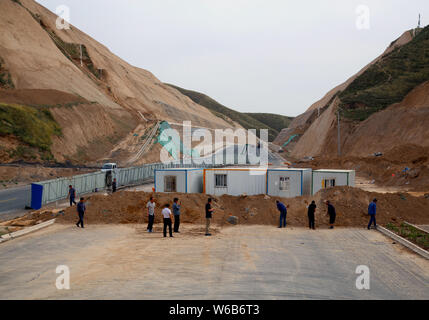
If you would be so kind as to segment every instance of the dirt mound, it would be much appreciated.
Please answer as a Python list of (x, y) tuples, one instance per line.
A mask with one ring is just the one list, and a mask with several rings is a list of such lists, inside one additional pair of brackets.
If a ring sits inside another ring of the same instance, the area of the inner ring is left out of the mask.
[(390, 150), (384, 154), (384, 157), (390, 161), (397, 163), (412, 163), (414, 164), (425, 163), (429, 164), (428, 160), (429, 158), (429, 147), (425, 147), (413, 144), (408, 144), (406, 145), (399, 145), (394, 147)]
[(342, 169), (355, 170), (359, 176), (375, 183), (376, 185), (386, 187), (400, 187), (412, 191), (429, 191), (429, 148), (415, 145), (401, 145), (393, 148), (380, 157), (371, 156), (367, 157), (358, 157), (346, 156), (339, 158), (319, 157), (312, 161), (298, 161), (294, 166), (299, 167), (317, 169)]
[[(337, 225), (347, 227), (362, 227), (368, 222), (367, 207), (370, 201), (376, 196), (379, 200), (378, 204), (379, 208), (378, 221), (381, 225), (390, 222), (399, 223), (405, 220), (414, 223), (424, 224), (429, 222), (429, 212), (427, 208), (429, 204), (429, 199), (422, 197), (418, 198), (405, 194), (380, 194), (367, 192), (354, 188), (345, 187), (325, 190), (312, 197), (299, 197), (292, 199), (283, 199), (265, 196), (244, 196), (236, 197), (228, 196), (214, 197), (214, 222), (222, 226), (231, 225), (226, 221), (231, 215), (238, 217), (238, 224), (263, 225), (278, 225), (279, 214), (276, 208), (275, 200), (279, 199), (289, 205), (288, 214), (288, 223), (292, 226), (300, 227), (307, 226), (307, 211), (306, 207), (311, 200), (315, 200), (319, 209), (316, 219), (318, 226), (327, 226), (326, 205), (322, 202), (328, 199), (332, 201), (337, 210)], [(95, 195), (88, 198), (87, 211), (85, 218), (88, 224), (115, 224), (146, 223), (147, 221), (145, 205), (152, 194), (143, 192), (130, 192), (124, 191), (111, 195)], [(155, 222), (161, 222), (160, 207), (166, 203), (171, 203), (174, 197), (180, 198), (182, 202), (182, 212), (181, 221), (185, 223), (203, 224), (205, 218), (204, 207), (208, 196), (201, 194), (167, 194), (155, 193), (157, 205)], [(68, 224), (77, 222), (76, 207), (65, 209), (65, 215), (58, 218), (58, 222)]]
[(328, 199), (335, 205), (338, 216), (338, 224), (348, 226), (361, 226), (368, 222), (367, 208), (369, 203), (376, 197), (378, 201), (377, 205), (378, 209), (377, 218), (377, 223), (384, 225), (390, 222), (395, 224), (399, 224), (405, 221), (417, 224), (426, 224), (429, 220), (429, 198), (421, 197), (414, 197), (406, 193), (390, 193), (384, 194), (369, 192), (354, 188), (345, 187), (343, 188), (336, 188), (324, 190), (321, 195), (322, 199)]

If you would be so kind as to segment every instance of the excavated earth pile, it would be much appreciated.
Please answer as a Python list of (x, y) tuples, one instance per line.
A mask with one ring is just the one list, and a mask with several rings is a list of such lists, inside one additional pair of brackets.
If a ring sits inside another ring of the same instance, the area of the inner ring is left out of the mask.
[[(288, 205), (288, 224), (295, 227), (307, 226), (307, 211), (306, 207), (311, 200), (315, 200), (318, 207), (316, 218), (317, 226), (327, 226), (326, 207), (323, 201), (330, 200), (337, 209), (337, 225), (345, 227), (362, 227), (368, 223), (367, 206), (375, 196), (378, 200), (378, 224), (390, 223), (399, 224), (404, 221), (419, 224), (429, 224), (429, 198), (423, 197), (414, 197), (408, 194), (383, 194), (367, 192), (359, 189), (347, 187), (339, 187), (322, 191), (313, 197), (306, 196), (289, 199), (270, 197), (264, 195), (235, 197), (229, 196), (213, 197), (215, 211), (213, 222), (222, 226), (230, 225), (227, 221), (230, 216), (238, 217), (238, 224), (251, 225), (277, 225), (279, 214), (276, 208), (275, 200), (279, 199)], [(173, 198), (177, 197), (181, 199), (182, 205), (181, 223), (203, 224), (205, 217), (204, 209), (208, 196), (201, 194), (167, 194), (123, 191), (112, 195), (95, 195), (88, 198), (85, 220), (89, 224), (120, 224), (147, 223), (146, 204), (150, 196), (155, 196), (157, 206), (155, 223), (161, 222), (161, 207), (166, 203), (172, 203)], [(59, 215), (57, 221), (64, 224), (77, 223), (76, 207), (65, 209), (64, 215)]]
[(354, 157), (346, 156), (339, 158), (329, 158), (319, 157), (312, 161), (307, 162), (303, 161), (298, 161), (296, 167), (310, 167), (313, 169), (347, 169), (356, 170), (360, 176), (364, 177), (378, 185), (388, 187), (392, 186), (399, 187), (413, 191), (418, 191), (427, 192), (429, 189), (429, 148), (411, 144), (407, 144), (394, 147), (380, 157), (371, 156), (367, 157)]

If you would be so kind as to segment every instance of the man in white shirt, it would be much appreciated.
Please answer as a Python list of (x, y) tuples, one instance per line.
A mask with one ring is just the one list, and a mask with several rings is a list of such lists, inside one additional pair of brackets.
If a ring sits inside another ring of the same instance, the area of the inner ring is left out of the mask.
[(169, 228), (169, 233), (170, 237), (173, 237), (172, 230), (172, 213), (170, 209), (169, 210), (170, 204), (166, 204), (164, 210), (163, 208), (162, 212), (164, 224), (163, 233), (165, 238), (166, 237), (167, 229), (167, 225)]
[(148, 221), (147, 232), (153, 232), (153, 226), (155, 215), (154, 217), (155, 212), (155, 208), (156, 204), (153, 197), (150, 197), (150, 201), (146, 204), (148, 215)]

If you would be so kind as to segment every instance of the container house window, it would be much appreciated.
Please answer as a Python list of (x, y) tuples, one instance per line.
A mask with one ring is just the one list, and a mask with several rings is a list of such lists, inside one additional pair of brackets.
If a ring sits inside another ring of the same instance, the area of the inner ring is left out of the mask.
[(225, 174), (216, 174), (215, 177), (215, 187), (218, 188), (226, 188), (227, 186), (227, 175)]
[(164, 181), (165, 185), (165, 192), (177, 192), (176, 183), (176, 176), (166, 176)]
[(288, 191), (290, 187), (290, 177), (280, 177), (279, 186), (279, 190), (282, 191)]
[(336, 179), (324, 179), (323, 182), (323, 186), (325, 189), (328, 188), (335, 187), (336, 185)]

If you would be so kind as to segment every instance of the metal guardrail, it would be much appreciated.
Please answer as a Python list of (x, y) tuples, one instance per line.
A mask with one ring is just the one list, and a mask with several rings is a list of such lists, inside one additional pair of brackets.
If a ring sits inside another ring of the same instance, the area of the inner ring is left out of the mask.
[[(66, 199), (69, 191), (69, 185), (72, 185), (75, 189), (78, 196), (106, 189), (108, 186), (105, 172), (100, 172), (86, 174), (60, 178), (36, 183), (34, 184), (43, 186), (42, 205)], [(117, 169), (112, 172), (112, 179), (117, 178), (117, 186), (121, 187), (139, 184), (154, 178), (154, 172), (156, 169), (179, 168), (208, 168), (217, 167), (220, 165), (198, 165), (193, 163), (189, 164), (178, 162), (171, 162), (166, 164), (160, 163), (147, 164), (142, 166), (136, 167)]]

